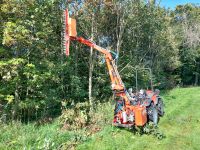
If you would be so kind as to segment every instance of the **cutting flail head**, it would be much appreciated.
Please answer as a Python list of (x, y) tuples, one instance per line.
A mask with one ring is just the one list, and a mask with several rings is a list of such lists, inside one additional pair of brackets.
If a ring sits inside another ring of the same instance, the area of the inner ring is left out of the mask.
[(69, 51), (70, 41), (70, 37), (75, 37), (77, 36), (76, 27), (76, 20), (69, 17), (69, 13), (67, 8), (66, 10), (63, 11), (63, 18), (64, 22), (63, 27), (64, 28), (63, 35), (64, 35), (63, 42), (63, 46), (66, 53), (66, 56), (69, 56)]

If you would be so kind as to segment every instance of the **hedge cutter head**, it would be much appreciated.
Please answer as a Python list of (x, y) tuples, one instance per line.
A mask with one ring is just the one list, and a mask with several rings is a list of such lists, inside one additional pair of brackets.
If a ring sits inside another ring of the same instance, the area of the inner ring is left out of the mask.
[(76, 27), (76, 20), (69, 17), (69, 13), (67, 8), (66, 10), (63, 11), (63, 19), (64, 17), (63, 27), (64, 31), (63, 29), (63, 44), (64, 50), (66, 54), (66, 56), (69, 56), (70, 39), (70, 37), (75, 37), (77, 36)]

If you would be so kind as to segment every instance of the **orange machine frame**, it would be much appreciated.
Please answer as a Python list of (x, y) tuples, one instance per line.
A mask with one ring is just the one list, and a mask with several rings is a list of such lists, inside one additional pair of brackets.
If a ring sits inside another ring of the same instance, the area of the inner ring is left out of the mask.
[(128, 114), (131, 110), (135, 115), (135, 123), (133, 123), (130, 125), (143, 126), (147, 121), (146, 107), (141, 105), (135, 105), (137, 106), (130, 105), (130, 102), (131, 98), (124, 85), (117, 69), (117, 67), (113, 58), (109, 50), (107, 50), (97, 45), (91, 41), (83, 38), (84, 37), (77, 37), (76, 26), (76, 20), (71, 18), (69, 18), (68, 10), (67, 9), (64, 11), (65, 17), (65, 32), (64, 30), (65, 36), (65, 44), (66, 54), (68, 57), (69, 53), (69, 48), (70, 40), (74, 40), (79, 42), (83, 44), (93, 48), (100, 52), (100, 53), (104, 54), (105, 59), (111, 81), (111, 86), (112, 90), (115, 94), (117, 96), (124, 100), (124, 104), (123, 111), (126, 111)]

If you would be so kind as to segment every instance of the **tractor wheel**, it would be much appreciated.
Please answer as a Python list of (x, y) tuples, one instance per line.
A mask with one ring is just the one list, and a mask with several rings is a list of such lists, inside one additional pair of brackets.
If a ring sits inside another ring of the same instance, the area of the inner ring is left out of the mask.
[(151, 105), (147, 108), (148, 120), (154, 123), (154, 125), (157, 125), (158, 123), (159, 118), (157, 109), (156, 108), (152, 102)]
[(162, 116), (160, 117), (164, 116), (164, 104), (162, 100), (163, 99), (160, 99), (158, 100), (157, 109), (159, 116)]

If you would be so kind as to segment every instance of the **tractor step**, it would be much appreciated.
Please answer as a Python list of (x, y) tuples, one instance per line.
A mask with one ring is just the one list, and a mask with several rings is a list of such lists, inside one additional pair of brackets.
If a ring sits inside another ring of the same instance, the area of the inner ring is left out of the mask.
[(113, 126), (122, 127), (126, 128), (130, 128), (134, 126), (134, 124), (123, 124), (117, 123), (113, 123)]

